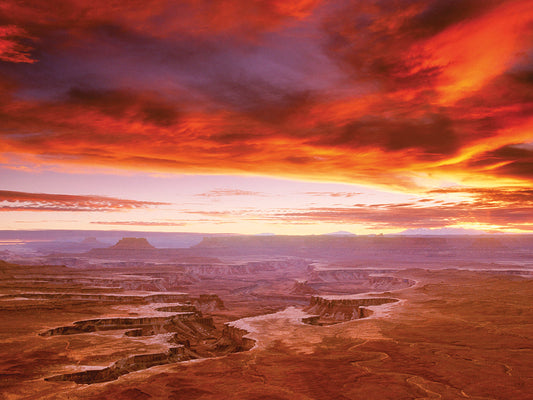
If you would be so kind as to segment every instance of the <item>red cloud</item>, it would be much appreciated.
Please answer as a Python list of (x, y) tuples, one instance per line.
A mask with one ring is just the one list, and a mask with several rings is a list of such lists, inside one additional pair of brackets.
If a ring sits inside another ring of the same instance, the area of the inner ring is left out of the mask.
[(431, 198), (424, 198), (417, 202), (372, 204), (373, 205), (356, 204), (350, 207), (317, 207), (298, 209), (264, 210), (260, 211), (244, 209), (228, 211), (184, 211), (192, 214), (199, 214), (213, 219), (228, 218), (235, 220), (258, 221), (273, 223), (302, 224), (330, 223), (335, 224), (361, 224), (371, 229), (439, 228), (449, 226), (470, 224), (491, 226), (491, 229), (502, 228), (511, 228), (523, 230), (532, 230), (533, 222), (533, 190), (526, 188), (501, 187), (492, 189), (464, 188), (448, 188), (429, 191), (428, 195), (461, 194), (469, 198), (462, 201), (454, 201), (444, 202)]
[(174, 2), (150, 0), (142, 5), (115, 5), (99, 0), (92, 2), (8, 2), (0, 8), (0, 20), (5, 24), (0, 39), (0, 68), (0, 144), (5, 152), (35, 156), (40, 162), (69, 163), (146, 170), (198, 173), (240, 173), (375, 184), (409, 188), (421, 184), (412, 177), (443, 174), (488, 181), (511, 177), (525, 185), (531, 182), (529, 154), (517, 151), (533, 139), (532, 64), (525, 54), (531, 51), (533, 7), (531, 1), (466, 0), (458, 1), (423, 0), (386, 2), (375, 0), (321, 1), (255, 1), (233, 0), (213, 3), (201, 0)]
[(13, 25), (9, 25), (7, 26), (0, 26), (0, 60), (15, 63), (33, 63), (37, 61), (31, 57), (30, 53), (32, 48), (26, 44), (22, 43), (29, 38), (23, 29)]
[(69, 195), (59, 194), (31, 193), (0, 190), (0, 211), (115, 211), (151, 207), (168, 204), (167, 203), (140, 201), (114, 198), (110, 197), (98, 196)]

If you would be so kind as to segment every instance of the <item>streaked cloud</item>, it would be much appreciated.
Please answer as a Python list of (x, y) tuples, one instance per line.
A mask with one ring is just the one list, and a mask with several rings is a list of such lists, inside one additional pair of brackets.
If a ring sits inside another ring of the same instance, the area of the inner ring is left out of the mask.
[(91, 221), (91, 224), (103, 225), (116, 226), (137, 226), (158, 227), (175, 227), (186, 226), (187, 224), (183, 222), (147, 221)]
[[(131, 173), (208, 174), (277, 177), (303, 181), (338, 182), (376, 187), (396, 193), (413, 193), (413, 204), (400, 203), (372, 206), (362, 200), (352, 208), (344, 206), (357, 192), (300, 192), (295, 201), (317, 201), (317, 208), (279, 214), (288, 221), (357, 221), (381, 226), (390, 217), (392, 227), (411, 226), (407, 210), (413, 210), (415, 222), (432, 227), (472, 218), (503, 227), (505, 219), (496, 208), (498, 202), (482, 190), (495, 187), (502, 197), (519, 196), (520, 202), (511, 203), (526, 225), (529, 205), (522, 190), (533, 185), (533, 61), (533, 3), (529, 0), (301, 0), (289, 2), (280, 0), (206, 2), (202, 0), (167, 1), (149, 0), (142, 3), (38, 1), (21, 2), (8, 0), (0, 4), (0, 142), (3, 164), (17, 158), (25, 168), (38, 171), (50, 165), (68, 169), (117, 169)], [(103, 210), (158, 207), (147, 202), (89, 197), (85, 199), (56, 199), (2, 200), (2, 209)], [(198, 196), (229, 204), (233, 197), (267, 197), (270, 191), (218, 188), (198, 190)], [(472, 188), (447, 194), (465, 197), (465, 203), (444, 199), (443, 185)], [(343, 203), (323, 208), (326, 198), (335, 198)], [(518, 224), (518, 218), (509, 217), (509, 224)], [(427, 201), (416, 197), (427, 193)]]
[(357, 192), (305, 192), (304, 194), (312, 196), (323, 197), (333, 197), (350, 198), (358, 196), (362, 194), (363, 193)]
[(8, 25), (6, 26), (0, 26), (0, 60), (5, 62), (18, 63), (33, 63), (37, 61), (32, 58), (30, 54), (32, 49), (29, 45), (25, 44), (30, 39), (24, 30), (14, 25)]
[(153, 207), (167, 204), (167, 203), (143, 201), (131, 200), (100, 196), (88, 196), (57, 194), (20, 192), (0, 190), (0, 211), (81, 211), (85, 212), (90, 211), (115, 211), (136, 209)]
[(423, 198), (411, 202), (371, 204), (355, 204), (351, 206), (317, 207), (286, 209), (253, 210), (249, 209), (234, 209), (230, 211), (190, 211), (191, 214), (197, 214), (214, 219), (228, 219), (291, 224), (318, 224), (322, 223), (342, 225), (358, 224), (374, 230), (388, 230), (412, 228), (439, 228), (453, 226), (477, 226), (492, 230), (511, 229), (528, 231), (532, 229), (531, 218), (533, 214), (533, 190), (524, 187), (518, 188), (507, 187), (488, 189), (454, 187), (429, 191), (427, 195), (462, 195), (464, 199), (446, 201), (436, 198)]
[(222, 188), (218, 188), (202, 193), (196, 194), (196, 196), (205, 197), (216, 197), (237, 196), (265, 196), (265, 193), (253, 191), (237, 189)]

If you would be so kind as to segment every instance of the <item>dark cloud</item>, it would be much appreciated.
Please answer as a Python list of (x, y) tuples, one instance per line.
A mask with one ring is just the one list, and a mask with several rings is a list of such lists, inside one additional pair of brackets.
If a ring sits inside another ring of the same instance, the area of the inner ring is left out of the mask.
[(73, 88), (68, 91), (67, 103), (68, 102), (80, 107), (88, 107), (97, 109), (101, 113), (117, 118), (121, 118), (128, 117), (134, 119), (139, 119), (147, 123), (162, 126), (169, 126), (176, 123), (179, 113), (175, 106), (158, 99), (150, 98), (150, 94), (124, 90), (104, 90)]
[(276, 84), (270, 82), (263, 77), (254, 76), (253, 73), (242, 71), (238, 77), (232, 75), (235, 71), (223, 71), (205, 86), (201, 87), (202, 91), (218, 104), (224, 104), (234, 110), (245, 114), (264, 123), (276, 125), (284, 122), (293, 115), (305, 111), (313, 104), (314, 100), (311, 90), (293, 88), (282, 83)]
[[(421, 4), (416, 7), (419, 2), (397, 1), (392, 4), (386, 1), (363, 1), (356, 0), (346, 2), (344, 7), (338, 9), (325, 20), (325, 30), (328, 34), (327, 49), (331, 55), (345, 66), (352, 74), (353, 79), (362, 82), (370, 82), (378, 85), (379, 89), (387, 91), (405, 87), (409, 88), (432, 87), (435, 77), (439, 75), (441, 71), (438, 66), (423, 66), (424, 59), (423, 54), (411, 54), (408, 58), (404, 52), (416, 41), (416, 35), (410, 30), (401, 27), (409, 23), (410, 19), (419, 16), (424, 9)], [(415, 14), (410, 17), (407, 10)]]
[(501, 4), (504, 0), (434, 0), (426, 2), (420, 2), (405, 1), (404, 7), (414, 3), (420, 5), (421, 11), (406, 20), (400, 27), (400, 31), (407, 33), (415, 37), (426, 37), (434, 35), (454, 24), (470, 20), (490, 10), (497, 5)]
[(454, 154), (459, 149), (458, 134), (453, 127), (453, 123), (446, 115), (435, 115), (431, 114), (417, 120), (409, 119), (397, 120), (374, 116), (365, 117), (347, 124), (338, 134), (326, 135), (318, 140), (318, 144), (335, 147), (359, 148), (366, 147), (377, 147), (389, 151), (398, 151), (408, 149), (416, 149), (425, 156), (438, 156)]
[(479, 155), (474, 159), (470, 161), (470, 166), (476, 168), (485, 168), (490, 167), (490, 174), (529, 180), (533, 180), (533, 145), (529, 144), (525, 145), (512, 145), (504, 146), (495, 150), (483, 153)]
[(425, 172), (439, 179), (440, 170), (490, 179), (507, 176), (529, 182), (532, 163), (526, 149), (513, 155), (508, 148), (528, 141), (529, 119), (533, 112), (531, 66), (530, 1), (416, 0), (255, 1), (233, 0), (214, 2), (190, 0), (175, 2), (152, 0), (122, 4), (98, 0), (88, 3), (53, 0), (44, 4), (38, 1), (20, 2), (8, 0), (0, 9), (0, 101), (0, 142), (5, 152), (34, 157), (45, 163), (74, 163), (118, 168), (197, 173), (248, 173), (413, 187), (413, 176)]

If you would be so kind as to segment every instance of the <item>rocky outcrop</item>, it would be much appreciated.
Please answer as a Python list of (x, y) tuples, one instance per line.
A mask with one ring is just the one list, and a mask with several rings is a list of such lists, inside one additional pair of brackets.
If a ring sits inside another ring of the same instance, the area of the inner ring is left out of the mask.
[(196, 311), (196, 307), (194, 305), (190, 304), (178, 304), (174, 305), (161, 307), (156, 308), (156, 311), (165, 312), (189, 312)]
[(160, 293), (156, 294), (143, 296), (142, 297), (146, 302), (151, 303), (170, 303), (177, 302), (177, 303), (189, 301), (190, 300), (190, 296), (184, 293), (172, 294), (174, 293)]
[[(159, 353), (135, 355), (117, 361), (109, 367), (59, 375), (46, 379), (52, 381), (71, 381), (82, 384), (104, 382), (116, 379), (122, 375), (154, 366), (198, 358), (210, 357), (248, 350), (253, 347), (254, 341), (245, 337), (246, 331), (225, 325), (222, 331), (216, 327), (212, 317), (204, 316), (198, 308), (218, 309), (225, 307), (222, 301), (217, 295), (201, 295), (196, 297), (188, 297), (188, 302), (162, 306), (154, 310), (162, 315), (133, 318), (101, 318), (74, 322), (72, 325), (54, 328), (41, 333), (40, 336), (47, 337), (59, 335), (71, 335), (103, 331), (123, 330), (126, 337), (138, 337), (158, 335), (164, 334), (163, 338), (168, 343), (169, 349), (167, 353)], [(151, 296), (150, 301), (166, 300), (165, 294)], [(163, 315), (170, 312), (175, 313), (170, 315)], [(163, 296), (162, 300), (155, 296)]]
[(207, 323), (207, 319), (202, 317), (198, 312), (182, 312), (166, 317), (152, 317), (130, 318), (108, 318), (87, 320), (74, 322), (74, 324), (70, 326), (59, 327), (40, 333), (40, 336), (45, 336), (68, 335), (100, 331), (130, 329), (130, 328), (147, 329), (156, 329), (160, 332), (165, 326), (169, 326), (168, 330), (170, 330), (172, 325), (176, 325), (179, 322), (185, 322), (189, 323), (194, 322), (198, 322), (202, 324), (212, 325), (212, 321)]
[(217, 352), (228, 353), (245, 351), (249, 350), (253, 348), (255, 344), (255, 340), (249, 338), (245, 336), (249, 333), (246, 330), (235, 327), (229, 323), (224, 325), (221, 337), (214, 343), (214, 348)]
[(141, 370), (155, 366), (197, 358), (184, 346), (171, 347), (167, 353), (156, 353), (139, 355), (135, 355), (118, 361), (109, 367), (101, 369), (89, 370), (75, 373), (65, 374), (44, 378), (48, 381), (72, 381), (79, 384), (89, 384), (110, 381), (128, 373)]
[[(56, 334), (72, 334), (92, 331), (97, 328), (110, 329), (123, 329), (125, 325), (131, 326), (133, 322), (142, 327), (126, 331), (125, 335), (129, 337), (138, 337), (162, 332), (153, 332), (157, 329), (164, 329), (168, 332), (176, 332), (168, 341), (171, 346), (167, 353), (158, 353), (135, 355), (117, 361), (109, 367), (53, 376), (45, 379), (49, 381), (72, 381), (79, 384), (89, 384), (110, 381), (128, 373), (141, 370), (155, 366), (194, 359), (250, 350), (254, 346), (255, 341), (246, 337), (247, 331), (226, 324), (221, 332), (216, 330), (211, 317), (198, 317), (196, 313), (184, 313), (178, 315), (189, 315), (191, 319), (183, 319), (173, 316), (168, 319), (150, 318), (129, 319), (123, 318), (103, 320), (80, 321), (69, 327), (58, 328), (45, 332), (42, 336), (50, 336)], [(200, 344), (211, 340), (211, 345)], [(192, 345), (192, 341), (196, 343), (198, 347)], [(161, 323), (170, 323), (165, 326)]]
[(114, 245), (110, 247), (110, 249), (125, 250), (135, 250), (156, 249), (148, 242), (146, 238), (125, 237), (118, 242)]
[(309, 275), (308, 280), (311, 282), (337, 282), (358, 281), (367, 280), (369, 276), (369, 271), (353, 269), (334, 269), (314, 270), (312, 269), (308, 271)]
[[(63, 374), (45, 378), (48, 381), (72, 381), (79, 384), (88, 384), (111, 381), (131, 372), (142, 370), (155, 366), (195, 359), (203, 357), (191, 348), (191, 344), (189, 340), (183, 339), (178, 335), (174, 335), (170, 341), (175, 344), (165, 353), (158, 353), (135, 355), (117, 361), (110, 366), (105, 368), (88, 370), (74, 373)], [(254, 346), (255, 341), (244, 336), (249, 332), (226, 324), (221, 335), (210, 348), (209, 354), (213, 356), (249, 350)], [(142, 335), (142, 330), (136, 329), (125, 333), (129, 336), (138, 336)]]
[(341, 293), (350, 293), (367, 292), (371, 290), (378, 290), (382, 291), (395, 290), (409, 287), (413, 285), (414, 281), (408, 279), (385, 275), (394, 272), (393, 270), (375, 270), (350, 268), (338, 269), (317, 269), (313, 266), (310, 266), (307, 271), (307, 284), (318, 292)]
[(204, 312), (211, 312), (217, 310), (224, 310), (225, 308), (223, 301), (217, 295), (211, 294), (203, 294), (190, 300), (193, 305), (198, 309)]
[(368, 286), (374, 290), (396, 290), (409, 287), (414, 285), (415, 283), (414, 281), (406, 278), (400, 278), (389, 276), (370, 276), (368, 280)]
[(193, 300), (194, 298), (184, 293), (161, 293), (149, 295), (123, 295), (101, 294), (71, 293), (19, 293), (15, 295), (5, 295), (1, 297), (5, 299), (20, 297), (41, 300), (60, 300), (93, 301), (119, 303), (160, 303), (183, 302)]
[(156, 308), (157, 311), (170, 312), (178, 312), (195, 311), (210, 312), (218, 310), (224, 310), (225, 308), (223, 301), (216, 295), (201, 295), (197, 297), (189, 297), (189, 300), (184, 303), (167, 306)]
[(142, 303), (146, 304), (159, 303), (183, 303), (187, 305), (192, 305), (203, 311), (210, 311), (220, 309), (224, 309), (224, 302), (216, 295), (212, 294), (200, 295), (196, 297), (183, 293), (161, 293), (146, 295), (123, 295), (101, 294), (73, 293), (40, 293), (33, 292), (29, 293), (20, 293), (0, 296), (1, 299), (6, 300), (18, 298), (23, 298), (41, 300), (61, 300), (84, 301), (91, 301), (117, 303)]
[(367, 317), (371, 315), (372, 311), (364, 307), (373, 306), (396, 302), (399, 300), (392, 298), (330, 298), (317, 296), (313, 296), (310, 301), (310, 305), (305, 310), (308, 314), (313, 314), (313, 316), (305, 318), (302, 321), (309, 324), (318, 325), (327, 325)]
[(311, 295), (316, 294), (319, 292), (309, 285), (307, 281), (296, 281), (293, 286), (290, 292), (291, 294), (300, 295)]

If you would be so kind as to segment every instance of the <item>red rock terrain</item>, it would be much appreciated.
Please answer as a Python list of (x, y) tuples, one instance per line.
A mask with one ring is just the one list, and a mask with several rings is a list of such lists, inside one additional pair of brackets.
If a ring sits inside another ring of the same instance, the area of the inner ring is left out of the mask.
[[(533, 399), (533, 282), (527, 269), (514, 262), (512, 270), (480, 271), (453, 269), (404, 269), (388, 266), (371, 267), (346, 263), (327, 264), (291, 257), (269, 259), (263, 255), (254, 260), (248, 256), (238, 263), (236, 256), (231, 261), (153, 264), (130, 262), (104, 266), (97, 264), (77, 268), (49, 265), (21, 265), (0, 262), (0, 395), (7, 399), (241, 399), (251, 400), (282, 399)], [(482, 269), (484, 264), (470, 264), (468, 269)], [(158, 249), (145, 250), (156, 254)]]
[(532, 282), (519, 278), (497, 277), (481, 273), (450, 271), (431, 273), (424, 271), (410, 271), (408, 277), (422, 281), (421, 285), (395, 294), (406, 302), (393, 308), (387, 317), (373, 317), (325, 327), (302, 325), (283, 317), (249, 322), (257, 331), (254, 335), (263, 343), (251, 351), (192, 364), (180, 363), (151, 368), (140, 373), (130, 374), (104, 386), (86, 386), (75, 391), (64, 386), (57, 386), (55, 390), (67, 392), (72, 398), (104, 399), (126, 398), (134, 392), (143, 398), (196, 399), (387, 399), (531, 399), (533, 342), (531, 299), (533, 294)]

